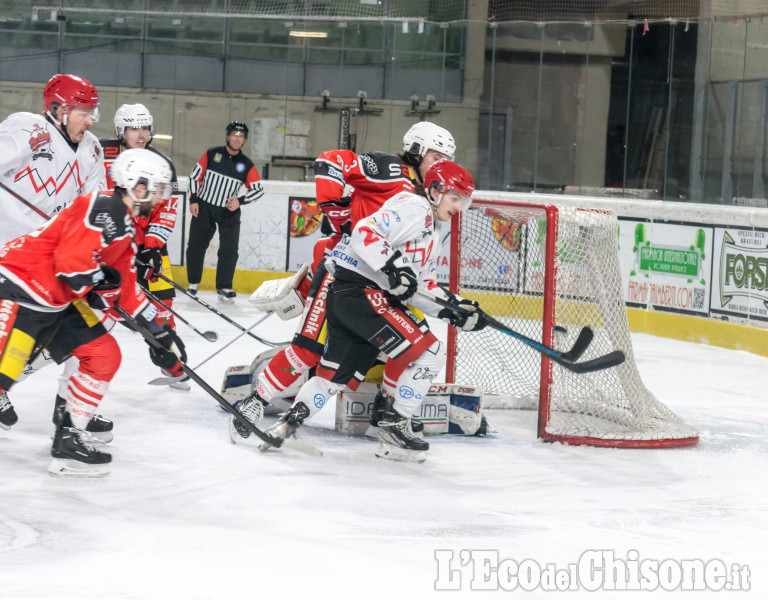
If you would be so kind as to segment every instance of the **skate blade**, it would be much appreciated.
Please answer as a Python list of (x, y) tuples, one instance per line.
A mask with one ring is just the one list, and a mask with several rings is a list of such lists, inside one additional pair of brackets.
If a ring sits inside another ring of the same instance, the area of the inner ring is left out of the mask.
[(48, 468), (49, 475), (53, 476), (89, 478), (103, 477), (110, 473), (110, 464), (87, 464), (74, 460), (53, 458)]
[(379, 443), (374, 453), (376, 457), (396, 462), (423, 463), (427, 459), (426, 451), (407, 450), (399, 447), (388, 444)]
[(191, 391), (191, 385), (186, 381), (175, 381), (168, 384), (170, 388), (176, 389), (182, 391)]

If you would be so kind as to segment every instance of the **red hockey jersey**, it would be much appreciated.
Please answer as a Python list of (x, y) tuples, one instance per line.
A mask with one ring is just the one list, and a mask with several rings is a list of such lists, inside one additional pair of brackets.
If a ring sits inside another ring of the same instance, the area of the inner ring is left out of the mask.
[[(414, 192), (416, 176), (413, 170), (398, 157), (381, 152), (374, 152), (359, 155), (350, 150), (335, 150), (322, 153), (315, 161), (315, 177), (317, 201), (321, 204), (323, 211), (336, 234), (342, 233), (342, 227), (351, 229), (361, 219), (374, 213), (390, 198), (403, 191)], [(353, 190), (349, 198), (343, 198), (345, 185), (351, 186)]]
[(139, 315), (148, 301), (136, 282), (136, 272), (133, 266), (136, 250), (133, 240), (134, 232), (129, 211), (119, 196), (93, 194), (79, 197), (43, 227), (6, 243), (0, 251), (0, 273), (16, 284), (42, 309), (56, 310), (85, 295), (102, 277), (101, 266), (110, 265), (120, 272), (122, 281), (119, 304), (133, 316)]

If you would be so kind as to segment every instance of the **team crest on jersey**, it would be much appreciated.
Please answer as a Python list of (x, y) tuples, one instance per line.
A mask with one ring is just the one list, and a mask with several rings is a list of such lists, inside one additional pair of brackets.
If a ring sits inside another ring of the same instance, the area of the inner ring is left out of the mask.
[(241, 173), (245, 171), (245, 164), (240, 162), (236, 164), (236, 168), (235, 166), (237, 172)]
[(35, 124), (29, 139), (29, 144), (32, 151), (32, 159), (36, 160), (39, 158), (46, 158), (49, 160), (53, 160), (53, 155), (51, 152), (51, 136), (47, 129), (42, 128), (37, 124)]
[(217, 153), (214, 154), (213, 161), (216, 163), (220, 163), (222, 159), (222, 154), (217, 152)]

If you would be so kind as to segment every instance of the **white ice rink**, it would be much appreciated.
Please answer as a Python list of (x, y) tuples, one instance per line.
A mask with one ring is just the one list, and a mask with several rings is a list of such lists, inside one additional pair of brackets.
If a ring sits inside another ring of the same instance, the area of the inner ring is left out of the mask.
[[(144, 341), (119, 326), (115, 331), (124, 353), (123, 364), (99, 412), (116, 421), (112, 473), (103, 479), (77, 480), (50, 477), (47, 472), (58, 366), (42, 371), (13, 389), (11, 397), (21, 420), (11, 431), (0, 430), (0, 600), (127, 599), (396, 599), (485, 597), (496, 593), (472, 590), (473, 566), (482, 564), (476, 551), (463, 567), (461, 551), (489, 550), (503, 560), (566, 571), (590, 550), (612, 551), (617, 559), (636, 556), (639, 561), (702, 560), (714, 585), (720, 582), (717, 559), (730, 576), (732, 565), (748, 566), (750, 591), (721, 592), (727, 597), (768, 598), (768, 475), (768, 358), (641, 335), (632, 336), (640, 371), (649, 389), (702, 434), (699, 445), (688, 449), (620, 450), (545, 444), (535, 439), (535, 415), (528, 411), (488, 411), (497, 433), (486, 438), (432, 437), (428, 462), (418, 466), (376, 460), (371, 441), (347, 438), (331, 431), (333, 416), (328, 408), (300, 432), (303, 440), (323, 448), (324, 459), (277, 451), (260, 453), (254, 444), (234, 446), (228, 441), (227, 416), (200, 387), (186, 392), (146, 385), (160, 373), (149, 361)], [(240, 332), (193, 302), (183, 298), (175, 306), (200, 329), (218, 331), (220, 340), (213, 345), (179, 324), (193, 365)], [(263, 346), (245, 337), (199, 371), (218, 390), (225, 366), (248, 363)], [(667, 594), (660, 587), (653, 591), (598, 591), (590, 598), (713, 597), (713, 592), (678, 590)], [(288, 341), (295, 325), (271, 317), (255, 331), (262, 336)], [(585, 589), (559, 592), (515, 590), (506, 596), (587, 598)], [(257, 316), (242, 295), (228, 314), (247, 327)], [(440, 585), (460, 584), (462, 591), (435, 591), (439, 564), (446, 566)], [(437, 550), (454, 551), (454, 562), (437, 563)], [(660, 569), (673, 578), (676, 564), (667, 562)]]

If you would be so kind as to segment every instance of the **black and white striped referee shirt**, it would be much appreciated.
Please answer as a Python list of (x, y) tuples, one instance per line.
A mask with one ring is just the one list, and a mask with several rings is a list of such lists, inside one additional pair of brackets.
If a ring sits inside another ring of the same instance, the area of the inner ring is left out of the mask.
[(234, 155), (229, 154), (225, 146), (209, 148), (199, 160), (190, 175), (190, 192), (192, 199), (196, 198), (215, 206), (225, 207), (226, 200), (231, 197), (237, 197), (241, 204), (247, 204), (261, 198), (264, 192), (261, 186), (259, 174), (252, 161), (241, 151)]

